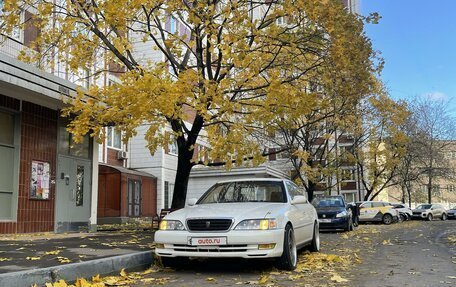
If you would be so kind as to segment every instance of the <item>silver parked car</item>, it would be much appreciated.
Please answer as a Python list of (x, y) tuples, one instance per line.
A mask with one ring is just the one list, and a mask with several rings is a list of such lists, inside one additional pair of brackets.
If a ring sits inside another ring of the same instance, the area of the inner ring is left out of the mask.
[(416, 219), (425, 219), (429, 221), (431, 221), (435, 218), (442, 218), (440, 219), (445, 220), (449, 217), (448, 216), (447, 212), (443, 206), (439, 204), (424, 204), (417, 206), (417, 208), (413, 210), (413, 218)]
[(155, 253), (160, 256), (163, 264), (170, 266), (182, 264), (187, 257), (236, 258), (277, 258), (279, 267), (288, 270), (294, 270), (297, 265), (297, 249), (310, 244), (310, 251), (319, 251), (320, 247), (319, 228), (319, 223), (316, 210), (308, 201), (302, 190), (289, 180), (279, 179), (261, 179), (254, 178), (248, 179), (219, 182), (208, 190), (199, 200), (189, 198), (188, 207), (169, 213), (160, 223), (160, 230), (155, 233), (156, 248)]

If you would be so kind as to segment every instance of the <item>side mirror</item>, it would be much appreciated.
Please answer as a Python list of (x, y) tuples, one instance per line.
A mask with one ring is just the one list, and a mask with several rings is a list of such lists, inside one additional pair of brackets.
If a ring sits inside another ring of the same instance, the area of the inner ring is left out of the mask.
[(187, 202), (188, 206), (193, 206), (197, 203), (197, 199), (195, 198), (190, 198)]
[(292, 205), (300, 204), (304, 204), (308, 202), (306, 197), (301, 195), (298, 195), (294, 197), (291, 202)]

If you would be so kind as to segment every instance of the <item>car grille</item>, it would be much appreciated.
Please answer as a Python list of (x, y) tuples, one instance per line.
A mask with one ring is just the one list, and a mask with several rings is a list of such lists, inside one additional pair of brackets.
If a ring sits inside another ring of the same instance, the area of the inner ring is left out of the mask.
[(322, 214), (318, 214), (318, 218), (321, 219), (332, 219), (336, 218), (337, 213), (324, 213)]
[(232, 219), (188, 219), (187, 222), (188, 229), (191, 231), (226, 231), (231, 227), (232, 223)]
[(414, 215), (421, 215), (422, 212), (413, 212)]
[[(245, 252), (249, 249), (254, 249), (253, 248), (249, 248), (248, 245), (231, 245), (209, 246), (195, 246), (179, 244), (174, 244), (172, 248), (176, 251), (187, 252), (213, 252), (217, 253), (236, 252)], [(257, 249), (255, 246), (255, 250)]]

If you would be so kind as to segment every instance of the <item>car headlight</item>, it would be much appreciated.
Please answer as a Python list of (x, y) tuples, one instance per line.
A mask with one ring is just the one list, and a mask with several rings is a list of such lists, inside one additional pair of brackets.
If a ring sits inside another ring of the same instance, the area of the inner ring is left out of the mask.
[(185, 228), (181, 221), (175, 220), (162, 220), (160, 223), (159, 230), (185, 230)]
[(337, 213), (336, 218), (345, 217), (348, 215), (348, 212), (345, 210), (339, 213)]
[(235, 228), (235, 230), (263, 230), (276, 229), (277, 227), (277, 220), (275, 219), (250, 219), (248, 220), (244, 220), (239, 223)]

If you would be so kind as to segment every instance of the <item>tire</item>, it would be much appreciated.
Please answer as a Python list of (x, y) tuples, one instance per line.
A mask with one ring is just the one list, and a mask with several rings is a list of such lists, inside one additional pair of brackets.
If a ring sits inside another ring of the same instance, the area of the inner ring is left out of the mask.
[(445, 213), (443, 213), (441, 217), (442, 222), (443, 221), (446, 221), (447, 219), (447, 214)]
[(382, 219), (382, 222), (386, 225), (391, 225), (389, 224), (393, 223), (393, 216), (389, 214), (385, 214)]
[(429, 213), (426, 219), (428, 221), (432, 221), (433, 219), (433, 215), (430, 213)]
[(320, 250), (320, 237), (319, 228), (317, 223), (315, 223), (314, 226), (313, 236), (309, 249), (312, 252), (319, 252)]
[(278, 260), (278, 266), (279, 268), (284, 270), (291, 271), (295, 269), (297, 265), (297, 249), (293, 229), (290, 224), (285, 227), (284, 237), (283, 250), (283, 252), (281, 256)]
[(400, 217), (400, 221), (407, 221), (407, 216), (403, 214), (400, 214), (399, 217)]

